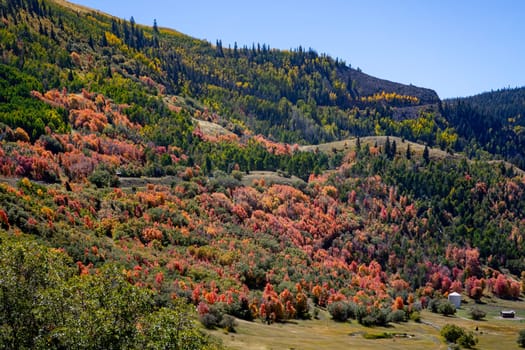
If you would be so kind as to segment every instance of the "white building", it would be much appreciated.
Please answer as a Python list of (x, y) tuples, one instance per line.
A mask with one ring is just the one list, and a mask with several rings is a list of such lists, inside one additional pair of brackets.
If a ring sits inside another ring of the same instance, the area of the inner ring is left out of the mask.
[(448, 295), (448, 301), (454, 305), (455, 305), (456, 309), (461, 307), (461, 296), (460, 294), (456, 292), (453, 292)]

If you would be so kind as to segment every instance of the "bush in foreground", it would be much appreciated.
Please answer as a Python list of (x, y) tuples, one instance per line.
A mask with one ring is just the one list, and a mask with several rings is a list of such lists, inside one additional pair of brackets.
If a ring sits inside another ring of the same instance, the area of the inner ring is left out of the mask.
[(478, 340), (472, 332), (464, 332), (464, 334), (458, 339), (457, 343), (461, 346), (469, 349), (473, 347), (477, 344)]
[(471, 348), (477, 344), (478, 340), (472, 332), (467, 332), (462, 328), (456, 325), (451, 324), (447, 324), (441, 329), (441, 334), (447, 342), (452, 343), (456, 343), (463, 347), (467, 348)]
[(447, 342), (456, 343), (457, 341), (465, 332), (462, 328), (453, 324), (446, 324), (441, 330), (441, 334), (445, 339)]
[(524, 330), (520, 330), (519, 333), (518, 337), (517, 342), (520, 347), (525, 347), (525, 328)]
[(0, 274), (3, 278), (0, 287), (0, 349), (135, 349), (165, 349), (172, 348), (188, 350), (207, 349), (216, 344), (194, 323), (193, 307), (187, 304), (185, 299), (176, 299), (159, 308), (155, 305), (153, 292), (137, 287), (128, 282), (121, 266), (108, 263), (98, 269), (96, 273), (78, 273), (66, 252), (41, 245), (29, 237), (12, 235), (0, 230)]

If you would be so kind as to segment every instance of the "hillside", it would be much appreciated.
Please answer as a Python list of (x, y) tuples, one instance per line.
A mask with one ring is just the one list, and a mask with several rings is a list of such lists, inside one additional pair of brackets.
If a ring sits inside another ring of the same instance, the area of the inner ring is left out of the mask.
[(470, 140), (470, 145), (464, 145), (465, 149), (470, 156), (478, 156), (480, 149), (499, 156), (521, 167), (525, 166), (525, 155), (523, 151), (525, 146), (525, 139), (523, 131), (525, 122), (522, 116), (525, 115), (525, 88), (516, 88), (489, 92), (470, 97), (444, 101), (444, 113), (461, 138), (465, 140)]
[[(0, 344), (13, 349), (115, 348), (155, 349), (188, 343), (198, 349), (223, 349), (222, 344), (240, 347), (246, 342), (278, 346), (255, 339), (275, 329), (281, 338), (289, 331), (342, 336), (347, 325), (357, 332), (380, 330), (389, 333), (389, 325), (403, 331), (417, 328), (414, 344), (444, 346), (435, 329), (450, 321), (472, 329), (473, 321), (436, 315), (454, 312), (445, 300), (450, 291), (460, 291), (469, 303), (486, 302), (492, 317), (498, 305), (519, 305), (525, 274), (525, 178), (520, 170), (498, 159), (501, 147), (493, 154), (478, 132), (468, 135), (459, 113), (462, 102), (439, 102), (433, 90), (406, 86), (367, 76), (336, 59), (309, 50), (279, 51), (264, 45), (251, 48), (223, 48), (168, 29), (142, 26), (60, 1), (40, 0), (0, 0), (0, 276), (5, 276), (0, 285)], [(508, 335), (518, 330), (490, 318), (486, 328)], [(509, 102), (478, 113), (491, 114), (519, 103)], [(482, 344), (495, 344), (498, 336), (478, 334)], [(347, 337), (364, 347), (370, 339)], [(467, 103), (482, 107), (485, 97)], [(421, 319), (439, 326), (417, 323)]]
[[(358, 120), (360, 114), (387, 116), (385, 108), (420, 105), (438, 102), (438, 98), (434, 91), (395, 83), (375, 78), (353, 69), (341, 61), (311, 50), (280, 51), (264, 46), (223, 48), (219, 40), (215, 45), (167, 29), (149, 28), (81, 8), (77, 9), (71, 3), (65, 8), (55, 6), (65, 2), (51, 3), (46, 6), (37, 6), (38, 2), (7, 2), (3, 0), (2, 13), (14, 12), (18, 16), (3, 23), (4, 40), (2, 45), (5, 63), (37, 78), (38, 84), (31, 87), (41, 92), (64, 86), (74, 91), (86, 86), (99, 92), (112, 92), (117, 103), (130, 103), (130, 95), (115, 94), (126, 80), (138, 89), (146, 88), (153, 93), (190, 96), (203, 102), (204, 106), (225, 118), (238, 121), (255, 132), (264, 134), (278, 141), (309, 143), (334, 140), (358, 132), (365, 134), (374, 131), (374, 122)], [(14, 38), (25, 36), (28, 40), (22, 49)], [(28, 27), (14, 25), (19, 21), (27, 21)], [(62, 14), (59, 19), (52, 11)]]

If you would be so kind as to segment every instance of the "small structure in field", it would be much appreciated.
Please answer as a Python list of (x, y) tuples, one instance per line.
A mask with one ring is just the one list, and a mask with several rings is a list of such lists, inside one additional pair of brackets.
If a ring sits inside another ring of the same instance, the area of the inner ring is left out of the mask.
[(501, 311), (500, 312), (500, 316), (503, 318), (515, 318), (515, 311), (513, 310), (503, 310)]
[(456, 308), (460, 308), (461, 304), (461, 299), (462, 299), (460, 294), (456, 292), (453, 292), (448, 295), (448, 301), (453, 304)]

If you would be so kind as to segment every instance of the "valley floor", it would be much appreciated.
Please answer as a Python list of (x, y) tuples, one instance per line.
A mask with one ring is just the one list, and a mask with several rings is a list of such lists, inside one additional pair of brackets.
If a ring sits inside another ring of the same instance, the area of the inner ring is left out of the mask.
[[(476, 349), (519, 349), (517, 342), (518, 333), (521, 329), (525, 329), (525, 319), (519, 318), (525, 316), (525, 301), (501, 301), (493, 302), (489, 300), (484, 304), (476, 306), (488, 313), (484, 321), (474, 321), (469, 318), (468, 312), (475, 305), (471, 302), (465, 305), (452, 317), (446, 317), (426, 311), (422, 311), (422, 323), (413, 322), (394, 324), (388, 327), (374, 327), (370, 328), (362, 326), (353, 320), (349, 323), (338, 323), (331, 320), (328, 313), (320, 312), (319, 320), (297, 321), (284, 324), (278, 324), (266, 325), (259, 321), (253, 322), (238, 320), (238, 325), (235, 333), (228, 333), (223, 330), (217, 330), (210, 332), (221, 339), (226, 347), (233, 349), (260, 350), (283, 349), (350, 349), (447, 349), (448, 347), (439, 333), (442, 326), (449, 323), (458, 325), (466, 330), (474, 332), (479, 341)], [(514, 319), (501, 319), (498, 312), (503, 309), (512, 309), (516, 311), (518, 317)], [(377, 335), (388, 332), (393, 338), (381, 339), (365, 339), (365, 335)]]

